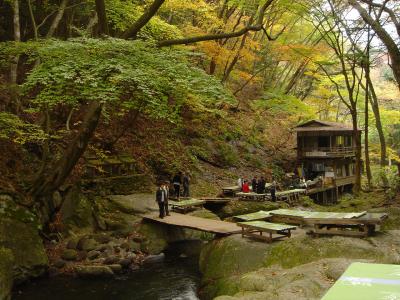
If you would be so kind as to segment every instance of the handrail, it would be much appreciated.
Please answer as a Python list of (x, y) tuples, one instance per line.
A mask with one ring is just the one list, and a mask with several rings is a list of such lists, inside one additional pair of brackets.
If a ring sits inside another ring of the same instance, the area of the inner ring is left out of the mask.
[(309, 147), (301, 149), (303, 152), (340, 152), (355, 151), (356, 149), (355, 147), (351, 146), (347, 147)]

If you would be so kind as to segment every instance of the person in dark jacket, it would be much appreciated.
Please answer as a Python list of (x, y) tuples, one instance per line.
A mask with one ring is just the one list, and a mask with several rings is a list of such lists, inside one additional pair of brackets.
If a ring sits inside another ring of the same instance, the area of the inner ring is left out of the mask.
[(175, 192), (175, 195), (178, 200), (180, 197), (180, 190), (182, 182), (182, 172), (178, 172), (173, 178), (173, 184)]
[(273, 200), (275, 203), (276, 199), (276, 194), (277, 184), (275, 180), (273, 178), (270, 188), (272, 202)]
[(160, 218), (164, 218), (165, 214), (165, 204), (167, 200), (166, 197), (166, 193), (164, 189), (162, 184), (160, 183), (157, 189), (156, 194), (156, 202), (158, 203), (159, 209), (159, 216)]
[(254, 176), (254, 177), (251, 182), (252, 190), (253, 193), (256, 193), (257, 191), (257, 176)]
[(166, 216), (170, 216), (169, 211), (168, 201), (169, 197), (169, 183), (168, 181), (164, 183), (162, 188), (163, 188), (165, 195), (165, 200), (164, 204), (165, 214)]
[(260, 194), (264, 194), (265, 192), (265, 188), (266, 182), (263, 176), (258, 180), (257, 185), (257, 193)]
[(183, 197), (189, 197), (189, 187), (190, 181), (189, 174), (186, 172), (183, 177)]

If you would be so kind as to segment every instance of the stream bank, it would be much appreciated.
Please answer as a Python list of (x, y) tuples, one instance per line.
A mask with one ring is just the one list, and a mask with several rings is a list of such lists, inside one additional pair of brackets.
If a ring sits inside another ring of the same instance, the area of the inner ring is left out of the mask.
[(65, 276), (61, 276), (43, 279), (34, 282), (17, 288), (14, 292), (12, 300), (38, 300), (53, 299), (56, 294), (58, 300), (76, 300), (99, 299), (130, 300), (152, 300), (156, 299), (165, 300), (173, 299), (190, 300), (198, 300), (197, 291), (200, 281), (200, 274), (198, 268), (198, 258), (194, 256), (190, 257), (181, 257), (172, 255), (168, 255), (163, 259), (147, 263), (141, 268), (128, 274), (122, 275), (112, 279), (106, 278), (98, 278), (86, 279), (75, 277)]

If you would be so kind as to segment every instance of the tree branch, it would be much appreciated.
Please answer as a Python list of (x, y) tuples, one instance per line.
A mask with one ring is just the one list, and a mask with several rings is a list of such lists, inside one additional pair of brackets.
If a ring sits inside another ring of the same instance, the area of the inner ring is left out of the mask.
[(154, 0), (154, 1), (143, 14), (134, 24), (123, 33), (122, 37), (126, 39), (131, 38), (136, 38), (136, 37), (138, 33), (150, 20), (157, 12), (162, 5), (165, 1), (166, 0)]
[(274, 0), (268, 0), (259, 8), (257, 18), (256, 24), (252, 25), (248, 25), (243, 28), (239, 30), (228, 33), (206, 34), (206, 35), (191, 37), (180, 39), (165, 40), (158, 43), (158, 47), (163, 47), (175, 45), (185, 45), (199, 42), (203, 41), (218, 40), (239, 37), (251, 31), (259, 31), (263, 29), (263, 21), (265, 12), (268, 7), (272, 4)]

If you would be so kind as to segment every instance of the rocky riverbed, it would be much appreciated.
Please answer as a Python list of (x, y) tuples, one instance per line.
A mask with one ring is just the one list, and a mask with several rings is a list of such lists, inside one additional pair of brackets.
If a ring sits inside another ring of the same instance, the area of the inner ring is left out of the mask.
[[(44, 239), (39, 235), (38, 224), (32, 215), (10, 204), (3, 212), (0, 222), (0, 299), (9, 299), (11, 287), (31, 279), (46, 275), (65, 275), (86, 278), (113, 278), (135, 272), (148, 262), (156, 261), (165, 253), (172, 252), (176, 257), (199, 256), (199, 266), (201, 274), (199, 294), (202, 299), (234, 300), (257, 299), (319, 299), (352, 261), (364, 261), (400, 264), (400, 208), (394, 205), (375, 210), (388, 212), (390, 216), (376, 236), (363, 239), (348, 237), (328, 237), (314, 238), (306, 234), (306, 230), (298, 230), (292, 238), (270, 244), (264, 243), (236, 235), (216, 239), (214, 235), (187, 229), (164, 226), (160, 224), (141, 222), (141, 214), (158, 211), (153, 195), (145, 194), (106, 196), (91, 196), (79, 194), (77, 200), (70, 202), (66, 208), (63, 223), (65, 227), (62, 234), (51, 234)], [(282, 203), (260, 203), (251, 204), (238, 202), (229, 204), (213, 212), (203, 209), (190, 214), (206, 218), (219, 219), (217, 215), (228, 218), (234, 215), (286, 206)]]

